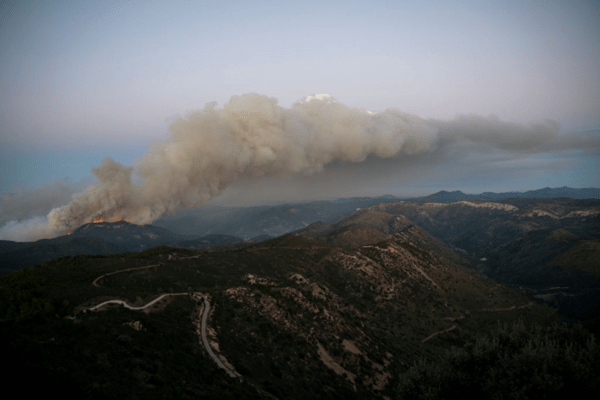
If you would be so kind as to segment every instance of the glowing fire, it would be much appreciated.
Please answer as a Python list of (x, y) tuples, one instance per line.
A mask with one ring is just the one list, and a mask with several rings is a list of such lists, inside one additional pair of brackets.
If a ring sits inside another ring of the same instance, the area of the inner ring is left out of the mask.
[(123, 221), (130, 222), (130, 219), (128, 218), (116, 217), (117, 218), (108, 219), (98, 218), (94, 218), (92, 221), (92, 223), (112, 222), (116, 222)]

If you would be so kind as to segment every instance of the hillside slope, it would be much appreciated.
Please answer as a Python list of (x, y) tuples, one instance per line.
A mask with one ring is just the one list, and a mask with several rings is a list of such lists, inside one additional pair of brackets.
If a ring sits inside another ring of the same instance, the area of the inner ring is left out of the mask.
[[(530, 302), (524, 295), (468, 270), (447, 262), (397, 232), (378, 243), (351, 249), (336, 247), (304, 237), (288, 235), (236, 251), (199, 253), (190, 250), (159, 247), (139, 254), (67, 257), (0, 277), (0, 327), (9, 351), (4, 361), (14, 366), (7, 382), (18, 382), (17, 376), (35, 372), (39, 382), (45, 392), (121, 398), (135, 394), (141, 398), (181, 397), (268, 398), (379, 398), (393, 396), (399, 376), (421, 357), (435, 359), (451, 345), (461, 345), (491, 330), (500, 322), (522, 320), (546, 323), (557, 320), (554, 310)], [(195, 330), (203, 303), (184, 295), (167, 297), (145, 312), (107, 305), (105, 311), (80, 312), (109, 299), (119, 299), (139, 307), (166, 293), (196, 293), (211, 299), (213, 310), (209, 318), (209, 332), (213, 348), (243, 379), (230, 378), (209, 358)]]

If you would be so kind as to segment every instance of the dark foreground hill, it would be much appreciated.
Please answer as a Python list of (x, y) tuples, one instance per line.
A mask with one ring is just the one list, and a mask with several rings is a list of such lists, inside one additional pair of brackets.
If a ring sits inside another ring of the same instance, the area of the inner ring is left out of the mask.
[[(477, 270), (456, 264), (416, 241), (420, 230), (408, 227), (398, 232), (391, 232), (379, 243), (343, 248), (300, 236), (288, 235), (234, 251), (201, 253), (190, 250), (159, 247), (144, 252), (107, 256), (66, 257), (0, 277), (0, 328), (4, 343), (3, 363), (12, 367), (5, 377), (5, 391), (12, 391), (24, 375), (35, 379), (35, 385), (19, 387), (20, 393), (39, 390), (46, 395), (86, 398), (229, 398), (334, 399), (396, 398), (402, 376), (422, 357), (435, 362), (452, 346), (462, 346), (496, 329), (498, 322), (511, 323), (519, 320), (546, 325), (558, 320), (554, 310), (531, 301), (524, 295), (484, 277)], [(230, 378), (209, 356), (198, 333), (205, 304), (200, 298), (209, 299), (208, 338), (214, 351), (240, 378)], [(172, 293), (144, 311), (108, 305), (98, 311), (81, 312), (106, 300), (119, 299), (139, 307), (166, 293)]]
[[(463, 397), (476, 393), (481, 398), (540, 398), (577, 392), (596, 393), (600, 387), (600, 348), (586, 330), (551, 326), (559, 319), (555, 309), (577, 321), (598, 312), (597, 280), (600, 201), (557, 199), (509, 199), (500, 201), (462, 201), (449, 204), (435, 203), (393, 202), (358, 210), (330, 222), (314, 223), (303, 230), (258, 244), (242, 243), (209, 247), (228, 249), (220, 252), (155, 247), (142, 253), (65, 257), (0, 277), (0, 333), (4, 341), (3, 362), (12, 368), (4, 375), (7, 391), (19, 389), (21, 394), (86, 398), (391, 398)], [(134, 249), (146, 243), (198, 243), (194, 237), (172, 242), (174, 233), (149, 229), (143, 232), (125, 223), (120, 225), (92, 225), (53, 244), (97, 241), (99, 247), (112, 240)], [(203, 315), (207, 315), (209, 346), (236, 378), (232, 378), (211, 359), (201, 334)], [(83, 311), (109, 300), (121, 300), (135, 307), (151, 306), (138, 311), (110, 304), (95, 311)], [(0, 242), (3, 255), (28, 248), (26, 243)], [(35, 376), (35, 385), (17, 387), (23, 376)], [(484, 276), (480, 271), (512, 286), (506, 286)], [(556, 309), (537, 303), (542, 300)]]

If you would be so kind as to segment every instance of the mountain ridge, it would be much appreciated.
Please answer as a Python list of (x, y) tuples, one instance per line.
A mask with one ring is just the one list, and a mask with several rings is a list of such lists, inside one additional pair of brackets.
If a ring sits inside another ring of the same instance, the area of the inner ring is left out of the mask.
[(547, 187), (540, 189), (530, 190), (523, 192), (485, 192), (477, 194), (466, 194), (459, 190), (450, 192), (443, 190), (433, 194), (425, 196), (410, 198), (409, 201), (424, 202), (428, 201), (445, 203), (463, 200), (498, 200), (512, 198), (556, 198), (591, 199), (600, 199), (600, 188), (572, 188), (565, 186), (564, 187), (554, 188)]
[(8, 273), (56, 258), (67, 256), (92, 255), (101, 255), (142, 251), (156, 246), (167, 245), (177, 247), (191, 247), (196, 248), (240, 241), (243, 239), (229, 235), (215, 234), (202, 236), (196, 235), (180, 235), (163, 228), (150, 225), (135, 225), (123, 220), (115, 222), (102, 222), (85, 224), (78, 228), (70, 234), (51, 239), (43, 239), (33, 242), (18, 242), (2, 241), (0, 249), (0, 274)]
[[(195, 210), (184, 210), (174, 215), (157, 220), (152, 225), (163, 227), (180, 234), (192, 234), (205, 235), (211, 233), (221, 233), (248, 239), (266, 234), (272, 237), (302, 229), (316, 221), (328, 222), (345, 215), (358, 209), (364, 209), (383, 203), (391, 203), (400, 201), (425, 202), (435, 202), (444, 203), (463, 200), (467, 201), (501, 200), (505, 201), (509, 198), (520, 199), (540, 199), (539, 194), (546, 189), (538, 189), (522, 193), (518, 192), (492, 193), (472, 195), (457, 191), (453, 192), (443, 191), (428, 196), (412, 198), (387, 195), (376, 197), (355, 197), (343, 199), (310, 201), (306, 202), (280, 204), (271, 206), (233, 207), (208, 206)], [(573, 197), (581, 200), (586, 199), (600, 199), (600, 189), (595, 188), (577, 189), (566, 188)], [(563, 190), (560, 195), (565, 196), (564, 188), (557, 188), (550, 191), (558, 191)]]
[[(594, 308), (582, 310), (574, 301), (594, 300), (594, 258), (599, 252), (600, 200), (512, 199), (500, 201), (474, 200), (445, 203), (397, 201), (356, 209), (329, 222), (315, 222), (300, 230), (258, 243), (240, 242), (227, 248), (217, 246), (206, 250), (158, 246), (148, 250), (110, 255), (62, 257), (0, 277), (0, 327), (8, 349), (5, 361), (12, 366), (8, 382), (18, 382), (17, 376), (33, 372), (46, 393), (74, 390), (81, 396), (128, 398), (133, 393), (144, 398), (178, 397), (177, 392), (191, 397), (323, 399), (397, 398), (397, 387), (417, 360), (426, 359), (436, 363), (451, 346), (463, 346), (485, 337), (500, 324), (523, 322), (547, 325), (560, 321), (557, 310), (564, 316), (591, 315)], [(157, 227), (145, 229), (125, 222), (87, 226), (55, 242), (56, 246), (72, 241), (91, 240), (105, 243), (102, 238), (111, 238), (129, 246), (173, 240), (179, 235)], [(541, 273), (563, 273), (573, 261), (585, 273), (586, 292), (582, 295), (564, 287), (547, 289), (543, 284), (535, 294), (511, 280), (509, 287), (484, 275), (486, 265), (493, 266), (504, 259), (508, 262), (497, 266), (512, 277), (534, 277)], [(229, 377), (201, 347), (198, 326), (200, 315), (207, 321), (210, 346), (238, 379)], [(109, 301), (134, 307), (153, 304), (140, 312), (105, 303)], [(23, 248), (10, 243), (1, 243), (6, 250)], [(280, 210), (294, 216), (299, 215), (286, 206)], [(542, 259), (535, 252), (547, 252), (556, 251)], [(102, 310), (82, 312), (101, 304)], [(531, 262), (529, 271), (520, 266)], [(193, 242), (202, 239), (186, 236)]]
[[(226, 391), (233, 397), (298, 399), (311, 398), (387, 398), (394, 395), (398, 378), (420, 358), (437, 359), (452, 344), (464, 344), (503, 322), (516, 321), (520, 318), (541, 323), (557, 321), (556, 311), (530, 301), (522, 294), (482, 276), (477, 270), (460, 268), (439, 258), (434, 251), (421, 248), (415, 238), (420, 233), (413, 225), (402, 232), (386, 234), (382, 242), (353, 248), (341, 248), (306, 237), (289, 234), (234, 251), (207, 252), (161, 247), (127, 255), (66, 257), (0, 277), (0, 327), (10, 350), (4, 360), (12, 366), (11, 378), (28, 370), (39, 378), (39, 384), (48, 394), (67, 388), (81, 392), (126, 399), (132, 393), (151, 400), (179, 390), (193, 397), (216, 397)], [(201, 348), (196, 328), (203, 303), (185, 295), (163, 297), (168, 293), (210, 295), (211, 311), (207, 316), (211, 346), (244, 380), (230, 379)], [(100, 311), (75, 313), (115, 299), (138, 307), (162, 296), (160, 301), (142, 312), (108, 304)], [(341, 228), (353, 229), (359, 225), (349, 224)], [(35, 358), (34, 368), (26, 362)], [(69, 377), (72, 384), (64, 386)]]

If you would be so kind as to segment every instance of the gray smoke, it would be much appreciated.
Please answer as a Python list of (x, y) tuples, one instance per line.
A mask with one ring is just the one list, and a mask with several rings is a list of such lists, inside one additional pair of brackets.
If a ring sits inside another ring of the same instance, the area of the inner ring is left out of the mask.
[(18, 188), (9, 193), (0, 193), (0, 227), (14, 220), (20, 220), (37, 216), (44, 217), (53, 209), (68, 203), (70, 201), (73, 194), (81, 191), (87, 186), (82, 182), (76, 182), (66, 179), (60, 179), (50, 184), (46, 184), (39, 188), (32, 189), (24, 188)]
[(358, 163), (369, 157), (385, 158), (408, 156), (414, 157), (454, 143), (473, 143), (517, 151), (529, 151), (555, 137), (559, 128), (558, 123), (550, 121), (528, 126), (524, 126), (503, 122), (494, 117), (460, 116), (451, 121), (429, 120), (392, 109), (377, 113), (346, 106), (325, 95), (310, 96), (287, 109), (280, 107), (276, 99), (257, 94), (234, 96), (221, 108), (210, 102), (204, 109), (173, 120), (170, 126), (170, 140), (157, 144), (132, 168), (107, 158), (92, 171), (97, 180), (96, 184), (73, 196), (69, 204), (51, 211), (46, 218), (9, 223), (0, 230), (0, 237), (15, 240), (30, 240), (61, 235), (94, 220), (124, 219), (137, 224), (147, 224), (181, 209), (198, 207), (221, 193), (242, 176), (286, 176), (300, 173), (309, 175), (321, 172), (327, 165), (336, 161)]

